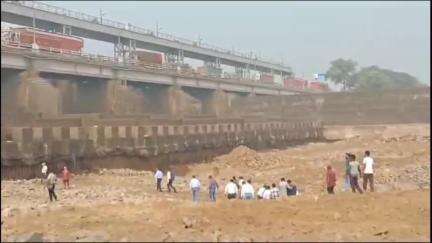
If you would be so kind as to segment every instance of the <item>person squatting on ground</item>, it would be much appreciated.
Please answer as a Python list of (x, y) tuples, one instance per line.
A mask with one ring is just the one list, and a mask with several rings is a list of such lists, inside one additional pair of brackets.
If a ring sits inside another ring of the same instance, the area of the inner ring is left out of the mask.
[(62, 173), (62, 179), (64, 186), (64, 188), (68, 189), (69, 188), (69, 184), (71, 175), (69, 170), (68, 170), (66, 166), (64, 166)]
[(276, 183), (273, 183), (272, 185), (270, 198), (273, 199), (278, 199), (280, 195), (279, 190), (279, 189), (276, 185)]
[(235, 199), (238, 193), (238, 188), (236, 184), (235, 184), (233, 179), (232, 179), (226, 184), (225, 189), (225, 193), (228, 199)]
[(219, 187), (217, 181), (211, 176), (213, 175), (209, 175), (209, 185), (208, 189), (209, 191), (210, 201), (216, 202), (216, 196), (218, 188)]
[(171, 188), (174, 192), (175, 193), (177, 193), (176, 189), (173, 185), (174, 180), (175, 178), (175, 174), (173, 170), (171, 169), (170, 168), (167, 172), (167, 181), (168, 179), (167, 187), (169, 192), (171, 192)]
[(327, 167), (326, 176), (326, 185), (328, 194), (334, 194), (334, 188), (336, 185), (336, 174), (334, 170), (331, 166), (332, 165), (328, 165)]
[(57, 181), (57, 178), (55, 174), (51, 171), (50, 172), (46, 180), (46, 186), (48, 190), (49, 194), (49, 196), (51, 203), (53, 200), (53, 196), (56, 201), (57, 201), (57, 195), (55, 193), (55, 185)]
[(364, 169), (363, 174), (363, 188), (365, 192), (367, 189), (367, 184), (369, 180), (370, 190), (372, 192), (374, 192), (374, 172), (373, 168), (374, 164), (374, 160), (371, 156), (370, 158), (370, 151), (365, 151), (365, 156), (363, 160)]
[(287, 183), (287, 195), (290, 196), (294, 196), (298, 195), (297, 188), (295, 184), (290, 180), (288, 178)]
[(351, 155), (351, 160), (349, 164), (350, 166), (350, 175), (351, 181), (350, 181), (352, 190), (355, 194), (356, 190), (361, 194), (363, 192), (358, 183), (359, 177), (361, 177), (361, 171), (359, 162), (357, 161), (355, 155)]
[(157, 170), (154, 176), (156, 180), (156, 187), (157, 187), (156, 189), (161, 192), (162, 192), (161, 185), (162, 180), (163, 176), (163, 172), (161, 171), (157, 168)]
[(250, 200), (254, 199), (254, 189), (252, 185), (251, 186), (251, 181), (250, 179), (246, 182), (247, 181), (243, 181), (243, 184), (241, 188), (241, 198), (244, 200)]
[(258, 190), (257, 195), (257, 199), (263, 199), (263, 194), (266, 188), (266, 184), (265, 184), (260, 188)]
[(270, 200), (271, 198), (271, 193), (270, 186), (266, 185), (265, 188), (265, 190), (264, 190), (262, 198), (265, 200)]
[(190, 188), (192, 192), (192, 198), (193, 202), (198, 202), (199, 200), (200, 185), (200, 181), (197, 179), (195, 175), (193, 175), (191, 180), (190, 183)]

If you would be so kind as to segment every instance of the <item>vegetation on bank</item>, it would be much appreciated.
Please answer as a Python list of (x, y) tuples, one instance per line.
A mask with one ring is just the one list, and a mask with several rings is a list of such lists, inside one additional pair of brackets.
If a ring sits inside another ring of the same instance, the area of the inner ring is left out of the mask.
[(357, 71), (357, 64), (354, 60), (338, 58), (340, 59), (332, 61), (329, 69), (326, 74), (326, 77), (336, 84), (343, 84), (343, 90), (351, 90), (366, 91), (373, 90), (378, 91), (392, 89), (398, 89), (411, 88), (423, 86), (416, 78), (409, 74), (381, 68), (375, 65), (362, 68)]

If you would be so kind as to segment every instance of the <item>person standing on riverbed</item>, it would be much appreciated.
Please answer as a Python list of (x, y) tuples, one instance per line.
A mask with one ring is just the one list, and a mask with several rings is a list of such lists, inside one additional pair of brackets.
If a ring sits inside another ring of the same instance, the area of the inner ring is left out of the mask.
[(161, 186), (163, 175), (163, 173), (158, 167), (154, 176), (156, 180), (157, 185), (155, 186), (157, 186), (157, 190), (161, 192), (162, 192)]
[(167, 174), (167, 181), (168, 179), (167, 187), (169, 192), (171, 192), (171, 189), (173, 189), (174, 193), (178, 193), (177, 192), (174, 186), (173, 187), (173, 183), (175, 178), (175, 173), (173, 169), (168, 169)]
[(352, 156), (352, 154), (350, 153), (346, 153), (345, 156), (345, 181), (343, 191), (349, 190), (351, 187), (350, 167), (349, 163), (350, 163)]
[(216, 197), (217, 191), (219, 186), (215, 179), (211, 176), (213, 175), (209, 175), (209, 192), (210, 200), (214, 202), (216, 201)]
[(351, 160), (349, 164), (350, 168), (350, 174), (351, 182), (350, 180), (352, 191), (352, 192), (356, 193), (356, 189), (361, 195), (363, 193), (362, 189), (360, 187), (358, 182), (359, 178), (360, 177), (362, 176), (359, 162), (357, 161), (355, 155), (351, 155)]
[(47, 166), (45, 162), (42, 163), (41, 174), (42, 178), (41, 179), (41, 184), (43, 184), (43, 180), (47, 178), (48, 167)]
[(50, 172), (46, 180), (46, 186), (48, 190), (49, 194), (49, 196), (51, 203), (53, 200), (53, 196), (56, 201), (58, 200), (56, 195), (55, 192), (55, 185), (57, 181), (57, 178), (55, 174), (51, 171)]
[(326, 175), (326, 185), (328, 194), (334, 194), (334, 188), (336, 185), (336, 174), (334, 170), (331, 165), (329, 165), (327, 166)]
[(366, 193), (367, 187), (368, 182), (369, 180), (370, 190), (372, 192), (374, 192), (374, 169), (373, 171), (374, 160), (370, 155), (370, 151), (365, 151), (365, 156), (363, 160), (364, 169), (363, 174), (363, 189)]
[(200, 185), (200, 181), (197, 179), (195, 175), (193, 175), (191, 180), (190, 183), (190, 188), (192, 192), (192, 196), (193, 202), (196, 202), (196, 204), (199, 200)]
[(62, 179), (64, 186), (64, 188), (69, 189), (69, 183), (71, 175), (69, 171), (65, 165), (62, 172), (62, 176), (63, 175)]

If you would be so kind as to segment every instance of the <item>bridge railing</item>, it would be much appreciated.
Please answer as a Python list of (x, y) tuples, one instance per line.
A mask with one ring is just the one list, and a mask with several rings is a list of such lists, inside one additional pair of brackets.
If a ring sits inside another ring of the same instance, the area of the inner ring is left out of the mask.
[(17, 4), (36, 9), (70, 17), (82, 20), (89, 22), (127, 30), (142, 34), (149, 35), (153, 36), (157, 38), (164, 39), (198, 47), (211, 50), (218, 52), (232, 55), (257, 61), (259, 61), (274, 65), (278, 65), (282, 68), (285, 68), (282, 63), (279, 63), (264, 57), (254, 57), (253, 58), (251, 54), (247, 54), (237, 51), (225, 49), (217, 46), (199, 42), (188, 39), (175, 36), (174, 35), (160, 32), (156, 33), (156, 35), (154, 31), (140, 27), (129, 24), (125, 24), (117, 21), (110, 20), (105, 18), (97, 17), (83, 13), (35, 1), (4, 1), (7, 2)]
[[(32, 52), (36, 52), (42, 54), (46, 53), (47, 54), (54, 55), (64, 60), (70, 60), (85, 61), (98, 64), (104, 64), (125, 67), (130, 67), (147, 70), (172, 74), (177, 74), (188, 77), (199, 77), (216, 78), (221, 80), (225, 80), (243, 84), (260, 83), (260, 81), (246, 78), (240, 78), (234, 75), (229, 75), (217, 76), (209, 74), (206, 75), (198, 73), (193, 69), (182, 69), (174, 64), (157, 64), (145, 63), (135, 60), (130, 60), (120, 61), (120, 59), (112, 57), (87, 53), (68, 50), (49, 47), (50, 48), (45, 48), (33, 49), (33, 45), (24, 43), (12, 42), (10, 39), (6, 41), (2, 39), (2, 49), (8, 49)], [(266, 84), (270, 86), (277, 86), (277, 84)]]

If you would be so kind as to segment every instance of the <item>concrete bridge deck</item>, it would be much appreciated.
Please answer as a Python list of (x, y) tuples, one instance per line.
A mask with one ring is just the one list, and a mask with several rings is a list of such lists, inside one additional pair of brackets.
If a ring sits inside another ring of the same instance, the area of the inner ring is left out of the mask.
[(280, 86), (255, 83), (247, 81), (208, 77), (193, 75), (181, 74), (175, 71), (152, 68), (148, 68), (137, 66), (124, 66), (111, 60), (93, 59), (88, 57), (82, 56), (62, 54), (24, 49), (2, 47), (1, 52), (1, 69), (5, 68), (23, 70), (33, 69), (39, 72), (62, 74), (100, 78), (110, 80), (114, 79), (148, 83), (170, 85), (192, 87), (206, 89), (248, 93), (270, 95), (292, 95), (300, 92), (286, 89)]

